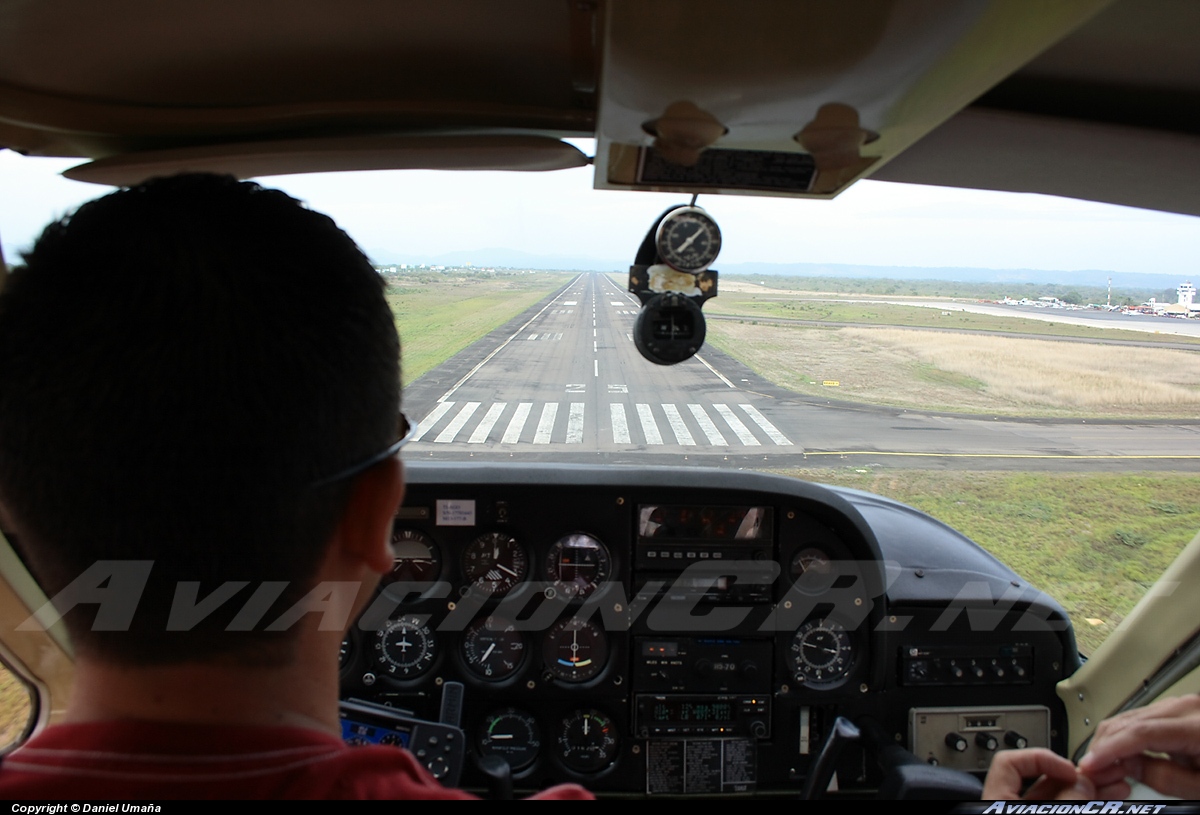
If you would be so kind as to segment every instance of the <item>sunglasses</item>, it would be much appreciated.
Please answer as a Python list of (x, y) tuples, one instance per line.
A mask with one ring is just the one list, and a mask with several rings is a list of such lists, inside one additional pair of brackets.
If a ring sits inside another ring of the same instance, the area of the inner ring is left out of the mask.
[(398, 418), (398, 439), (383, 450), (332, 475), (312, 483), (310, 487), (315, 488), (324, 486), (350, 478), (363, 472), (397, 454), (401, 448), (415, 436), (418, 429), (417, 423), (409, 420), (402, 411)]

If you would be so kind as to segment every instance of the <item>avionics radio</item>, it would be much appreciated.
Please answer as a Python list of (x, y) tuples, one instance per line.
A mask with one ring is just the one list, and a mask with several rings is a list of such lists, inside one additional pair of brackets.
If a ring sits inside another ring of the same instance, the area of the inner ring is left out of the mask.
[[(676, 505), (641, 505), (638, 509), (638, 532), (635, 548), (634, 567), (640, 579), (665, 581), (668, 594), (679, 595), (676, 599), (718, 604), (743, 603), (769, 603), (771, 599), (772, 568), (775, 561), (772, 510), (768, 507)], [(763, 574), (748, 579), (744, 565), (749, 562), (762, 564)], [(743, 563), (741, 570), (724, 569), (722, 564)]]

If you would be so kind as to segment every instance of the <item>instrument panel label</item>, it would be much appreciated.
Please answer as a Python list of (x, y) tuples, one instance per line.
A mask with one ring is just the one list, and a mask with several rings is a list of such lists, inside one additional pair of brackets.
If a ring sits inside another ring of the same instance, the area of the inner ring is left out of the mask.
[(436, 500), (436, 525), (441, 526), (476, 526), (476, 505), (474, 500), (449, 499), (449, 500)]

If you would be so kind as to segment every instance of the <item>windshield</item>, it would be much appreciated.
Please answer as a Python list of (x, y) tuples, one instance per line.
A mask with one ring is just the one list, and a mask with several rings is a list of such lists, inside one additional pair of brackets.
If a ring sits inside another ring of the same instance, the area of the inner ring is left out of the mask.
[[(1049, 197), (862, 182), (832, 202), (704, 196), (698, 200), (722, 229), (718, 296), (704, 303), (708, 337), (696, 357), (676, 366), (657, 366), (640, 357), (632, 337), (641, 304), (628, 291), (628, 269), (647, 230), (666, 207), (689, 202), (681, 195), (592, 191), (590, 168), (552, 173), (379, 173), (262, 178), (329, 214), (358, 241), (384, 277), (403, 343), (404, 408), (421, 426), (404, 455), (410, 460), (522, 460), (757, 469), (879, 493), (918, 507), (967, 535), (1062, 604), (1071, 615), (1082, 652), (1093, 652), (1200, 527), (1200, 331), (1192, 259), (1200, 234), (1196, 218)], [(0, 154), (0, 237), (8, 264), (17, 265), (39, 228), (104, 189), (65, 180), (55, 174), (74, 163)]]

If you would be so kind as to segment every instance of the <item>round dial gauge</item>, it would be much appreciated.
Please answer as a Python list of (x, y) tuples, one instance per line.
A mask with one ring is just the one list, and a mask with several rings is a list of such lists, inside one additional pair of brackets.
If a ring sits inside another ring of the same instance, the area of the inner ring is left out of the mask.
[(595, 772), (611, 764), (617, 753), (618, 741), (615, 728), (610, 718), (595, 710), (578, 710), (561, 722), (556, 747), (558, 756), (564, 765), (573, 770), (583, 773)]
[(791, 562), (790, 571), (797, 588), (806, 593), (815, 594), (825, 591), (832, 585), (836, 577), (830, 558), (826, 552), (817, 547), (807, 547), (796, 553)]
[(576, 533), (561, 538), (551, 547), (545, 562), (545, 574), (559, 592), (570, 598), (581, 598), (589, 596), (607, 579), (611, 571), (611, 558), (608, 550), (602, 542), (588, 534)]
[(503, 533), (493, 532), (481, 536), (470, 543), (462, 553), (462, 568), (467, 581), (475, 587), (495, 596), (502, 596), (524, 581), (528, 575), (529, 562), (524, 548), (512, 537)]
[(789, 651), (789, 656), (796, 681), (815, 688), (832, 688), (844, 681), (854, 664), (854, 650), (849, 634), (842, 625), (827, 619), (814, 619), (805, 623), (794, 634)]
[(339, 655), (339, 669), (345, 668), (352, 660), (354, 655), (353, 650), (353, 642), (348, 635), (341, 643)]
[(394, 559), (392, 569), (383, 579), (384, 585), (397, 582), (414, 583), (432, 582), (437, 579), (441, 570), (441, 559), (438, 547), (431, 538), (422, 532), (411, 529), (397, 529), (392, 533), (391, 544)]
[(541, 745), (541, 732), (533, 716), (510, 707), (498, 711), (485, 717), (477, 735), (477, 747), (482, 756), (497, 755), (505, 759), (515, 773), (532, 765), (537, 758)]
[(507, 678), (517, 672), (524, 660), (526, 652), (526, 641), (511, 622), (498, 617), (488, 617), (472, 623), (465, 632), (462, 644), (462, 654), (467, 667), (476, 675), (487, 680), (499, 680)]
[(421, 676), (432, 666), (437, 652), (436, 638), (428, 626), (419, 618), (413, 615), (406, 615), (391, 621), (375, 633), (374, 657), (378, 667), (385, 675), (397, 678), (409, 679)]
[(598, 675), (606, 664), (608, 655), (608, 642), (603, 632), (591, 622), (574, 618), (570, 618), (559, 622), (548, 631), (543, 640), (542, 652), (546, 668), (554, 677), (567, 682), (584, 682)]
[(659, 225), (656, 238), (658, 254), (670, 267), (683, 272), (696, 273), (705, 270), (714, 262), (721, 248), (721, 234), (716, 222), (700, 207), (681, 207), (669, 213)]

